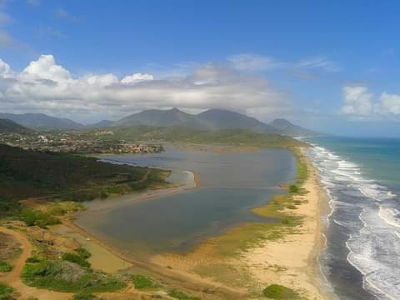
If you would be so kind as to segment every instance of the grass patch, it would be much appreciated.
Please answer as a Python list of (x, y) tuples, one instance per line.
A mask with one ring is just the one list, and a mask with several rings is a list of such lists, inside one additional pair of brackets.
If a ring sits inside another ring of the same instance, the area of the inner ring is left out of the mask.
[(143, 290), (152, 289), (158, 288), (159, 286), (152, 278), (142, 275), (133, 275), (132, 277), (132, 281), (134, 285), (135, 289)]
[(47, 226), (52, 225), (59, 224), (60, 222), (58, 219), (51, 214), (50, 213), (39, 210), (29, 209), (23, 209), (20, 214), (19, 216), (22, 221), (28, 226), (38, 226), (43, 228), (47, 228)]
[(9, 300), (16, 299), (12, 296), (14, 296), (15, 290), (12, 288), (6, 285), (7, 284), (0, 283), (0, 300)]
[(96, 296), (91, 293), (82, 292), (82, 293), (75, 294), (72, 299), (73, 300), (94, 300), (99, 299)]
[(90, 263), (86, 261), (87, 260), (78, 254), (72, 253), (64, 253), (62, 257), (62, 260), (71, 262), (79, 265), (82, 267), (88, 268), (90, 267)]
[(174, 289), (172, 291), (171, 289), (168, 293), (169, 296), (179, 300), (199, 300), (200, 298), (188, 295), (181, 291)]
[(291, 289), (281, 285), (277, 284), (273, 284), (266, 287), (263, 291), (263, 295), (268, 298), (273, 299), (300, 299), (300, 295), (295, 291)]
[(52, 290), (62, 292), (82, 293), (109, 292), (120, 290), (126, 286), (124, 282), (114, 276), (101, 272), (94, 271), (88, 268), (83, 267), (75, 263), (69, 261), (59, 260), (40, 260), (39, 262), (31, 263), (27, 263), (24, 268), (22, 275), (22, 279), (24, 283), (30, 286)]
[(11, 265), (4, 261), (0, 261), (0, 272), (8, 272), (12, 271), (13, 267)]
[(75, 251), (81, 258), (85, 259), (89, 259), (91, 257), (91, 253), (86, 249), (82, 247), (78, 247), (80, 248), (75, 249)]

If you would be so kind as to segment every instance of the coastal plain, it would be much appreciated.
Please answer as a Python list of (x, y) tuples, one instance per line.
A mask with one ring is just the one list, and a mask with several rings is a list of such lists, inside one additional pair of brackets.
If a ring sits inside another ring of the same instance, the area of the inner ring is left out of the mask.
[[(85, 211), (74, 213), (62, 218), (62, 223), (43, 231), (56, 247), (73, 249), (77, 247), (83, 247), (92, 253), (89, 261), (93, 269), (103, 272), (120, 276), (128, 274), (144, 274), (156, 282), (156, 287), (144, 291), (130, 286), (120, 291), (98, 293), (104, 299), (143, 299), (156, 295), (161, 298), (172, 299), (164, 288), (182, 291), (195, 299), (264, 299), (267, 286), (287, 287), (297, 299), (327, 299), (322, 287), (317, 258), (322, 246), (320, 204), (324, 201), (317, 177), (303, 150), (263, 150), (251, 149), (252, 160), (259, 155), (263, 159), (271, 155), (274, 164), (268, 166), (275, 177), (269, 177), (263, 168), (250, 168), (246, 171), (240, 163), (246, 164), (246, 150), (230, 148), (225, 150), (219, 147), (217, 151), (203, 149), (199, 152), (189, 150), (197, 158), (213, 157), (219, 161), (224, 157), (228, 157), (225, 162), (228, 166), (235, 160), (244, 177), (256, 178), (261, 186), (239, 181), (243, 178), (232, 173), (233, 180), (220, 179), (224, 189), (238, 194), (238, 183), (244, 191), (243, 196), (251, 189), (257, 189), (256, 199), (234, 210), (227, 223), (214, 221), (214, 228), (185, 233), (189, 243), (182, 243), (182, 239), (177, 240), (178, 247), (163, 247), (155, 250), (149, 246), (147, 255), (143, 255), (133, 243), (127, 247), (98, 230), (94, 230), (87, 223), (107, 220), (109, 228), (114, 219), (105, 216), (117, 210), (126, 211), (128, 207), (137, 207), (149, 205), (174, 205), (174, 201), (186, 201), (186, 194), (213, 191), (216, 187), (214, 178), (207, 173), (208, 165), (203, 166), (190, 172), (186, 160), (184, 174), (165, 186), (155, 186), (149, 190), (87, 202)], [(52, 291), (50, 299), (69, 299), (70, 293)], [(48, 205), (45, 201), (34, 201), (28, 204), (39, 209)], [(158, 165), (148, 165), (154, 167), (169, 168), (157, 161)], [(41, 289), (39, 295), (47, 298), (46, 290)], [(145, 165), (150, 164), (145, 156), (141, 156)], [(210, 202), (210, 210), (219, 209)], [(179, 173), (175, 168), (170, 176)], [(21, 289), (10, 281), (10, 286)], [(103, 162), (111, 158), (102, 157)], [(221, 213), (217, 218), (225, 218)], [(221, 177), (218, 171), (214, 176)], [(260, 172), (257, 177), (253, 172)], [(124, 160), (128, 156), (120, 156)]]

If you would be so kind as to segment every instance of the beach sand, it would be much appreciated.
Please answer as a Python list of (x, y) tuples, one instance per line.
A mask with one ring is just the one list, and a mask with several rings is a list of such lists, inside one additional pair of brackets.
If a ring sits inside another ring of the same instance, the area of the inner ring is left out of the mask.
[(295, 210), (287, 210), (286, 213), (295, 215), (303, 218), (303, 222), (299, 229), (292, 233), (286, 235), (281, 239), (274, 241), (267, 240), (260, 245), (242, 254), (239, 261), (247, 267), (252, 277), (266, 286), (273, 283), (283, 285), (302, 292), (309, 299), (328, 299), (326, 292), (322, 288), (322, 275), (319, 268), (318, 257), (324, 245), (324, 238), (322, 232), (321, 211), (326, 212), (326, 205), (327, 201), (326, 196), (320, 185), (318, 177), (315, 170), (309, 161), (307, 162), (309, 175), (303, 187), (308, 192), (304, 195), (298, 195), (294, 196), (295, 200), (300, 200), (304, 202)]

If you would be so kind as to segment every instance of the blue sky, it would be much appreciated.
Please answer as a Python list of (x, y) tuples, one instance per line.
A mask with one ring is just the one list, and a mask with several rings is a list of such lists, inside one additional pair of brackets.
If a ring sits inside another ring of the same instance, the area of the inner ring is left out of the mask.
[(5, 0), (0, 7), (0, 56), (2, 60), (3, 78), (0, 87), (0, 110), (12, 112), (41, 111), (54, 115), (70, 117), (80, 121), (94, 121), (104, 118), (116, 118), (142, 109), (177, 107), (194, 112), (213, 107), (226, 108), (247, 113), (264, 121), (281, 116), (315, 129), (352, 135), (400, 135), (400, 76), (399, 1), (174, 1), (170, 0), (150, 1), (95, 1)]

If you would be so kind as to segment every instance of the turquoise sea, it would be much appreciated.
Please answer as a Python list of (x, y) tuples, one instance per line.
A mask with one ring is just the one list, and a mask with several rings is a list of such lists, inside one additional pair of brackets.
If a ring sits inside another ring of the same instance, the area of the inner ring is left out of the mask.
[(341, 299), (400, 299), (400, 145), (400, 139), (321, 137), (306, 140), (314, 146), (309, 150), (309, 155), (320, 174), (322, 183), (326, 190), (330, 200), (331, 212), (327, 220), (327, 248), (321, 258), (322, 270), (335, 293)]

